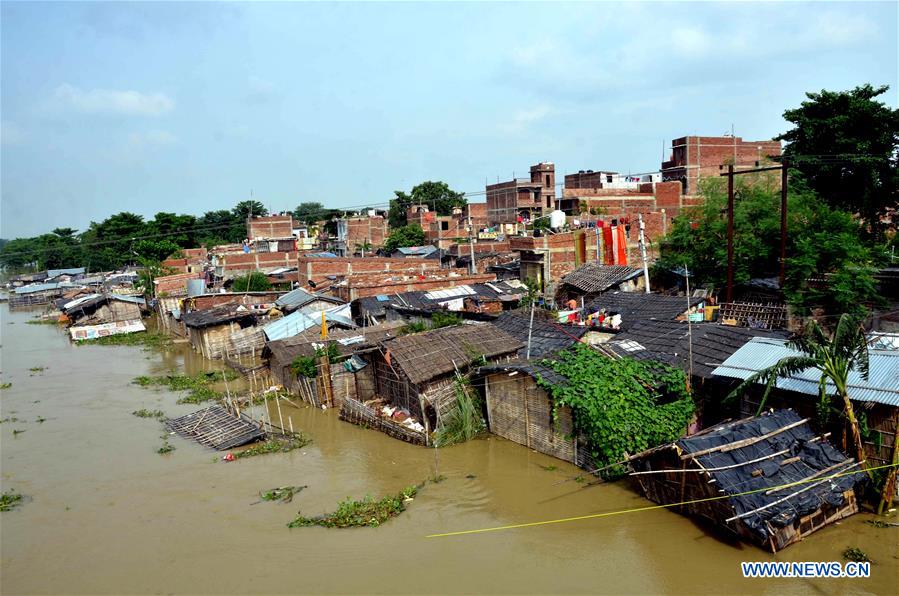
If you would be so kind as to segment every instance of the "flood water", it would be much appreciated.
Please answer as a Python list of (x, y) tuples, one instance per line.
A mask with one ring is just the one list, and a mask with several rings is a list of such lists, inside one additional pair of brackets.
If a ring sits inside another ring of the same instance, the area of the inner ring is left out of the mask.
[[(336, 412), (285, 406), (282, 412), (314, 440), (304, 449), (225, 463), (217, 453), (177, 437), (169, 438), (176, 450), (163, 456), (156, 453), (163, 431), (160, 422), (131, 415), (139, 408), (160, 409), (172, 417), (198, 408), (174, 404), (179, 394), (149, 390), (130, 384), (135, 376), (218, 368), (222, 365), (202, 360), (183, 346), (166, 354), (119, 346), (73, 346), (55, 326), (25, 324), (34, 313), (9, 311), (0, 305), (2, 380), (13, 385), (1, 393), (0, 414), (20, 420), (1, 424), (2, 488), (30, 496), (27, 503), (0, 516), (1, 593), (603, 593), (895, 593), (899, 580), (899, 529), (877, 529), (863, 522), (871, 515), (856, 515), (774, 555), (753, 546), (729, 541), (671, 510), (655, 510), (573, 522), (446, 538), (425, 538), (429, 534), (569, 517), (650, 505), (623, 482), (584, 488), (576, 482), (558, 483), (579, 473), (574, 467), (494, 436), (438, 451), (440, 483), (428, 483), (403, 514), (376, 529), (286, 528), (298, 510), (309, 516), (330, 511), (342, 498), (395, 494), (408, 485), (420, 483), (435, 473), (435, 450), (413, 446), (338, 420)], [(869, 580), (743, 580), (740, 561), (839, 561), (848, 546), (858, 546), (875, 560)], [(260, 490), (287, 485), (308, 485), (290, 504), (257, 502)]]

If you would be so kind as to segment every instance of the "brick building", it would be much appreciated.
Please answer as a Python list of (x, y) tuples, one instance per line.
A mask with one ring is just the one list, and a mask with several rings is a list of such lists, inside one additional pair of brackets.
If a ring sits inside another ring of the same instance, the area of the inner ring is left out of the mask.
[(418, 224), (423, 230), (425, 234), (425, 243), (433, 245), (446, 250), (457, 244), (469, 242), (469, 235), (477, 236), (477, 230), (488, 226), (487, 209), (486, 203), (474, 203), (454, 210), (452, 215), (441, 216), (432, 211), (425, 205), (412, 205), (407, 210), (407, 223), (412, 224)]
[(489, 224), (515, 224), (520, 216), (529, 220), (541, 215), (546, 211), (552, 211), (555, 199), (555, 171), (554, 164), (550, 162), (543, 162), (530, 167), (530, 178), (519, 178), (486, 186), (486, 214)]
[(353, 255), (364, 246), (369, 246), (368, 250), (374, 251), (384, 246), (385, 241), (389, 234), (387, 219), (379, 214), (372, 216), (360, 216), (341, 219), (337, 221), (337, 234), (336, 243), (333, 248), (336, 253), (342, 256)]
[(371, 257), (360, 258), (352, 257), (338, 257), (336, 258), (299, 256), (296, 262), (298, 269), (298, 280), (304, 287), (310, 280), (317, 285), (327, 283), (330, 277), (340, 278), (362, 273), (419, 273), (440, 268), (440, 261), (436, 259), (415, 259)]
[(676, 181), (682, 184), (684, 195), (697, 195), (699, 179), (707, 177), (718, 177), (721, 172), (719, 166), (731, 164), (738, 166), (753, 166), (758, 162), (781, 155), (781, 146), (779, 141), (770, 140), (762, 141), (744, 141), (741, 137), (729, 136), (718, 137), (688, 136), (672, 140), (672, 151), (670, 159), (661, 163), (661, 172), (663, 181)]
[(273, 216), (255, 217), (247, 220), (247, 237), (250, 241), (265, 240), (290, 239), (294, 238), (293, 232), (294, 224), (293, 219), (291, 215), (277, 215)]
[(278, 251), (276, 252), (262, 252), (214, 254), (212, 258), (212, 264), (215, 270), (215, 277), (221, 279), (228, 279), (255, 271), (267, 272), (282, 268), (292, 268), (296, 266), (296, 251)]
[(332, 287), (332, 292), (336, 297), (349, 302), (361, 298), (379, 295), (393, 295), (399, 293), (415, 291), (426, 291), (449, 288), (464, 285), (491, 282), (496, 281), (496, 276), (492, 274), (480, 274), (470, 275), (464, 270), (443, 270), (438, 269), (428, 271), (418, 275), (406, 275), (399, 273), (367, 273), (350, 275)]

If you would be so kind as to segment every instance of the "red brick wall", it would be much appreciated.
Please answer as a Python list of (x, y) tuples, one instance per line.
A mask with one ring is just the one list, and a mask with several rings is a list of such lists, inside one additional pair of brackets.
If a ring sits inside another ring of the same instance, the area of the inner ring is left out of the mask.
[(465, 270), (453, 270), (458, 276), (450, 276), (450, 271), (445, 270), (440, 272), (430, 272), (421, 280), (419, 276), (379, 275), (354, 275), (347, 277), (346, 282), (337, 287), (334, 293), (338, 297), (348, 302), (360, 298), (384, 294), (387, 295), (410, 291), (429, 291), (469, 284), (491, 282), (497, 280), (494, 274), (467, 275)]
[(230, 277), (236, 274), (242, 275), (246, 272), (284, 267), (295, 267), (296, 252), (272, 252), (270, 253), (250, 253), (228, 254), (216, 257), (215, 261), (216, 267), (223, 267), (222, 277)]
[(279, 216), (257, 217), (248, 221), (248, 238), (252, 239), (283, 238), (291, 237), (293, 233), (293, 223), (292, 216), (288, 215), (286, 216)]
[(268, 304), (274, 303), (285, 292), (253, 292), (251, 293), (236, 293), (214, 294), (207, 294), (195, 297), (190, 299), (192, 305), (190, 310), (203, 310), (224, 304), (230, 303), (247, 305)]
[(204, 276), (200, 271), (196, 273), (182, 273), (169, 276), (157, 277), (154, 281), (154, 292), (156, 296), (166, 294), (171, 296), (186, 295), (186, 291), (187, 281), (193, 279), (199, 279)]
[(348, 252), (354, 252), (357, 245), (362, 245), (367, 242), (371, 244), (373, 249), (382, 248), (388, 235), (388, 224), (387, 220), (380, 216), (375, 217), (353, 218), (347, 219), (347, 233), (346, 248)]
[[(475, 241), (474, 246), (475, 253), (496, 252), (510, 252), (510, 246), (508, 241), (500, 242), (495, 242)], [(471, 254), (471, 248), (468, 242), (461, 244), (455, 244), (449, 248), (449, 254), (453, 256), (467, 256)]]
[(439, 269), (440, 263), (437, 259), (416, 259), (369, 257), (361, 258), (351, 257), (329, 258), (300, 256), (297, 260), (299, 282), (304, 283), (311, 279), (317, 283), (329, 276), (343, 277), (361, 273), (385, 273), (391, 271), (411, 272), (426, 271)]

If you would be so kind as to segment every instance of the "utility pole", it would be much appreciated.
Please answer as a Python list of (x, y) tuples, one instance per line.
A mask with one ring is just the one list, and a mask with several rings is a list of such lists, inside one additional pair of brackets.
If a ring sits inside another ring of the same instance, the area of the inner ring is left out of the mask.
[(733, 279), (734, 275), (733, 250), (734, 192), (734, 176), (744, 174), (777, 170), (781, 171), (781, 187), (780, 256), (779, 278), (782, 291), (785, 283), (785, 269), (787, 234), (787, 216), (788, 174), (789, 163), (785, 158), (779, 166), (760, 167), (734, 172), (734, 165), (728, 165), (728, 172), (719, 175), (728, 177), (728, 204), (727, 241), (728, 262), (727, 281), (726, 302), (730, 303), (733, 299)]
[(642, 258), (645, 287), (645, 291), (648, 295), (650, 292), (650, 281), (649, 277), (647, 256), (644, 233), (645, 226), (642, 218), (642, 214), (638, 214), (639, 236), (639, 244)]
[(473, 228), (470, 214), (469, 213), (468, 223), (469, 233), (470, 255), (470, 262), (469, 271), (472, 276), (476, 273), (475, 252), (473, 236)]

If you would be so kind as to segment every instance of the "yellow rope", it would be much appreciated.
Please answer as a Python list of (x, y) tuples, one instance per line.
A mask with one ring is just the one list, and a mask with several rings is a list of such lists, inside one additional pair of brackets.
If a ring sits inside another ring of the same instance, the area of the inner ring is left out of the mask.
[[(660, 504), (622, 510), (549, 520), (477, 529), (427, 535), (426, 538), (437, 538), (481, 533), (570, 522), (611, 516), (679, 506), (749, 495), (774, 489), (778, 490), (810, 482), (819, 482), (845, 476), (866, 473), (860, 469), (852, 472), (844, 472), (822, 477), (800, 480), (777, 486), (770, 486), (734, 494), (729, 494), (668, 504)], [(888, 464), (882, 466), (867, 468), (868, 471), (895, 467), (899, 464)]]

